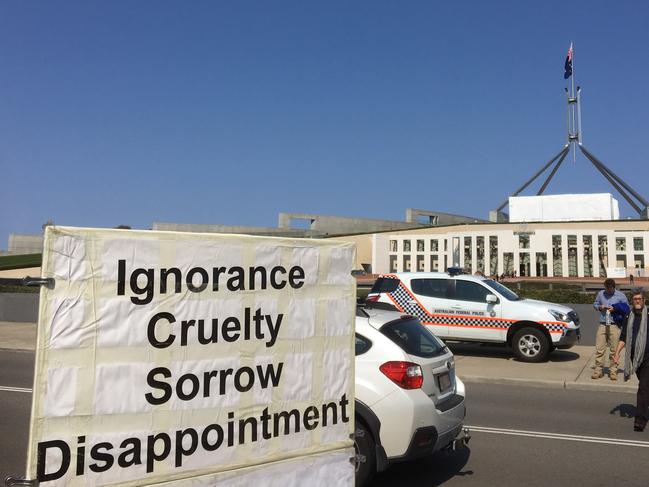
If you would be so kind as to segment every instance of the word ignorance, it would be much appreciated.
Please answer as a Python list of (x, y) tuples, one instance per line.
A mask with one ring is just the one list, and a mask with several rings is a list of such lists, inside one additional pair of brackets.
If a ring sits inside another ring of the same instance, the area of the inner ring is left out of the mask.
[(211, 292), (218, 292), (221, 288), (231, 292), (250, 290), (283, 289), (288, 285), (291, 289), (300, 289), (304, 284), (305, 272), (303, 268), (296, 265), (287, 269), (280, 265), (269, 268), (262, 266), (251, 266), (246, 268), (239, 266), (226, 267), (222, 266), (206, 269), (202, 267), (193, 267), (184, 274), (180, 268), (174, 267), (159, 269), (158, 274), (154, 268), (136, 268), (127, 275), (127, 262), (123, 259), (118, 261), (118, 271), (117, 296), (124, 296), (126, 292), (127, 282), (130, 292), (135, 295), (130, 297), (132, 303), (138, 305), (145, 305), (151, 302), (157, 289), (160, 295), (171, 293), (179, 294), (183, 292), (183, 286), (189, 291), (195, 293), (204, 292), (211, 284)]

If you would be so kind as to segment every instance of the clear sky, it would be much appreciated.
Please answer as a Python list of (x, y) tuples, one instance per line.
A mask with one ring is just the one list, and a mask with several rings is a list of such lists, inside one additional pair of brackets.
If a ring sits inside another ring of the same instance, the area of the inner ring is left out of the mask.
[[(583, 145), (649, 199), (649, 2), (643, 1), (366, 1), (83, 1), (47, 2), (4, 0), (0, 6), (0, 249), (6, 249), (9, 233), (40, 233), (42, 224), (50, 219), (60, 225), (110, 227), (122, 224), (145, 229), (157, 222), (276, 226), (279, 211), (404, 220), (407, 207), (449, 212), (484, 218), (567, 142), (564, 61), (570, 42), (574, 42), (574, 75), (582, 90)], [(575, 163), (567, 159), (546, 193), (614, 192), (625, 218), (636, 214), (581, 154)]]

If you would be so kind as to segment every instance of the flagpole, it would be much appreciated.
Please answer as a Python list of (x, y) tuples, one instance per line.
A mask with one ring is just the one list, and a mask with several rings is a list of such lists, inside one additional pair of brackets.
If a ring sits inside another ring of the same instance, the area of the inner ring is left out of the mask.
[[(574, 83), (575, 77), (574, 48), (572, 40), (571, 43), (570, 48), (572, 52), (571, 59), (572, 74), (571, 77), (571, 98), (575, 99), (575, 88)], [(572, 124), (572, 128), (576, 130), (578, 136), (578, 128), (576, 128), (575, 111), (574, 107), (571, 107)], [(576, 148), (573, 143), (572, 147), (573, 151), (573, 163), (576, 163)]]

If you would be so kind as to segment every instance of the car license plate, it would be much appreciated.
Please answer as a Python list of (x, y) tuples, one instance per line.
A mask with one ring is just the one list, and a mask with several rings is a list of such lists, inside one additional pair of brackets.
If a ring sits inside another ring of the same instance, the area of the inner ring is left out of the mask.
[(445, 391), (451, 387), (451, 381), (450, 376), (448, 372), (444, 372), (446, 373), (439, 374), (437, 377), (438, 385), (441, 392)]

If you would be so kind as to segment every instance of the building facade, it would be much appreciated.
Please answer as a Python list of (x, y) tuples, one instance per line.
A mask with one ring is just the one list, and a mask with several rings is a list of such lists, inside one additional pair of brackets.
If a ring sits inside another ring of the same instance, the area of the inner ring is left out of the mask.
[(410, 271), (442, 271), (453, 265), (489, 275), (506, 275), (552, 277), (567, 277), (646, 276), (649, 259), (649, 223), (645, 219), (601, 222), (513, 223), (471, 224), (404, 232), (388, 232), (372, 235), (372, 272), (379, 273)]

